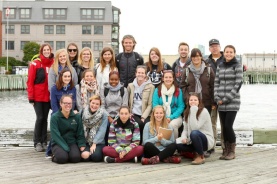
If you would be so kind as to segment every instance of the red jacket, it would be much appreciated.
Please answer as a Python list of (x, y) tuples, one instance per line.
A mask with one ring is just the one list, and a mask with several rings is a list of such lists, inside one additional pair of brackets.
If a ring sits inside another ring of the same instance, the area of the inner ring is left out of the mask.
[(27, 86), (28, 98), (30, 103), (33, 103), (34, 101), (39, 102), (49, 102), (50, 100), (50, 94), (48, 90), (48, 73), (50, 68), (53, 63), (54, 59), (53, 58), (53, 54), (48, 58), (46, 58), (41, 54), (38, 59), (35, 60), (30, 63), (28, 75)]

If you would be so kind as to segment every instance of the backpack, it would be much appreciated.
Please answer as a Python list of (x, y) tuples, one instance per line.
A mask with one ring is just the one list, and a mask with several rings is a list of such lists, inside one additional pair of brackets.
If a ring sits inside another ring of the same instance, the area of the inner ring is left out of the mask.
[[(124, 93), (124, 87), (123, 85), (120, 89), (120, 95), (123, 99)], [(109, 89), (108, 88), (104, 88), (104, 96), (105, 98), (108, 94), (109, 93)]]
[[(186, 76), (185, 82), (188, 83), (189, 69), (188, 67), (185, 68)], [(208, 66), (207, 67), (209, 80), (210, 78), (210, 71), (211, 69), (210, 68), (212, 67)]]
[(41, 61), (40, 56), (39, 58), (40, 54), (37, 54), (33, 56), (31, 60), (31, 62), (35, 60), (37, 60)]
[(166, 70), (167, 70), (167, 63), (163, 62), (163, 69)]
[(97, 75), (97, 69), (99, 68), (100, 64), (101, 63), (97, 63), (95, 67), (94, 68), (94, 77), (98, 76)]

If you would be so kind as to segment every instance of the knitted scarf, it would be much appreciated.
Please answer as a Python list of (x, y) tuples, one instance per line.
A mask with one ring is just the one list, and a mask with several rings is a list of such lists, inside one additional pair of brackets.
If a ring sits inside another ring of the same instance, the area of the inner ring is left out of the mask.
[[(169, 117), (171, 114), (171, 106), (170, 106), (174, 92), (175, 92), (175, 87), (173, 84), (168, 91), (166, 87), (164, 84), (164, 82), (161, 87), (161, 93), (162, 97), (163, 105), (164, 108), (166, 113), (166, 117)], [(168, 96), (168, 101), (166, 101), (166, 96)]]
[(195, 67), (192, 62), (191, 65), (188, 67), (190, 67), (190, 71), (193, 73), (195, 80), (196, 84), (195, 85), (195, 92), (199, 94), (200, 94), (201, 100), (202, 98), (202, 86), (200, 80), (200, 76), (202, 75), (205, 68), (205, 64), (202, 60), (201, 66), (199, 68), (195, 68)]
[(93, 141), (96, 134), (98, 130), (102, 123), (102, 118), (104, 110), (101, 108), (100, 108), (94, 113), (92, 113), (89, 106), (87, 106), (84, 110), (82, 117), (83, 125), (84, 125), (84, 129), (86, 140), (90, 145), (93, 144)]
[(88, 104), (88, 97), (87, 93), (89, 92), (93, 94), (98, 95), (99, 93), (98, 85), (96, 80), (95, 80), (91, 82), (85, 81), (83, 78), (80, 82), (80, 87), (81, 87), (80, 91), (81, 95), (80, 94), (81, 98), (81, 104), (84, 109)]

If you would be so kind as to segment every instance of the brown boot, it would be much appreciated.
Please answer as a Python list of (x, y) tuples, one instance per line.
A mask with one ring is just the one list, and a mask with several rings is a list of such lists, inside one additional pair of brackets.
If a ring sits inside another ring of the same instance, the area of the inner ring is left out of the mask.
[(235, 151), (236, 143), (229, 143), (229, 152), (227, 156), (226, 155), (225, 160), (230, 160), (235, 159)]
[(222, 154), (219, 159), (221, 160), (225, 160), (225, 157), (228, 155), (229, 151), (229, 142), (224, 142), (225, 147), (224, 145), (225, 148), (223, 150)]
[(196, 159), (195, 157), (194, 161), (191, 162), (192, 165), (200, 165), (205, 163), (205, 160), (204, 155), (201, 155), (197, 154)]

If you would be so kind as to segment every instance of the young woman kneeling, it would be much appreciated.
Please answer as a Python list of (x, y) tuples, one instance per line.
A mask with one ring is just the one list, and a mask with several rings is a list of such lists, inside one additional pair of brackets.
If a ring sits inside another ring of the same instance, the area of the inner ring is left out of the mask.
[(52, 150), (53, 154), (52, 161), (61, 164), (68, 162), (76, 163), (81, 161), (81, 153), (85, 148), (86, 144), (84, 134), (83, 126), (80, 115), (73, 112), (72, 107), (73, 100), (71, 95), (63, 95), (60, 100), (60, 104), (61, 110), (58, 111), (51, 116), (50, 125), (50, 129), (52, 140)]

